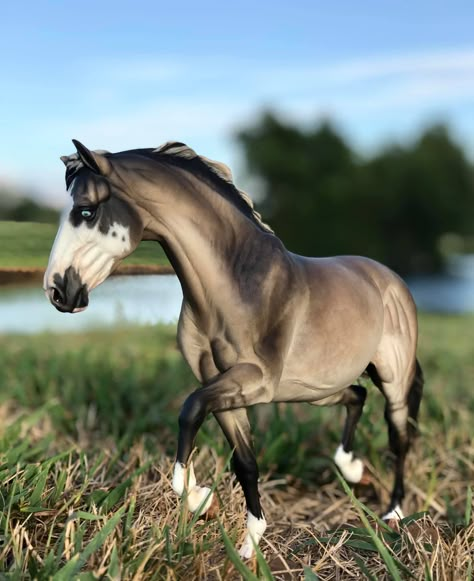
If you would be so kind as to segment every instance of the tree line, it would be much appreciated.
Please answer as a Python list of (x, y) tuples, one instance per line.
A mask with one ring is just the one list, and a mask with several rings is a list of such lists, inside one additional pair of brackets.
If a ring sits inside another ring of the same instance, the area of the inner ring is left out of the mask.
[(54, 223), (58, 221), (59, 213), (58, 211), (35, 201), (28, 197), (17, 197), (7, 190), (0, 188), (0, 220), (24, 222), (31, 222)]
[(243, 148), (248, 172), (262, 184), (262, 200), (258, 208), (290, 250), (309, 256), (327, 256), (341, 254), (358, 254), (368, 256), (387, 264), (400, 273), (433, 272), (441, 270), (446, 252), (474, 250), (474, 168), (445, 125), (436, 125), (428, 128), (412, 143), (405, 145), (390, 145), (369, 158), (360, 155), (329, 122), (325, 122), (307, 130), (284, 122), (272, 113), (265, 113), (255, 126), (241, 130), (238, 139)]
[[(410, 144), (392, 144), (371, 156), (361, 156), (328, 121), (307, 129), (284, 122), (272, 113), (265, 113), (255, 125), (239, 132), (237, 138), (243, 150), (248, 172), (262, 185), (262, 200), (256, 207), (291, 251), (310, 256), (328, 256), (340, 254), (358, 254), (371, 257), (388, 265), (401, 274), (440, 271), (445, 257), (450, 252), (474, 252), (474, 168), (460, 145), (443, 125), (431, 126)], [(31, 199), (14, 197), (0, 187), (0, 220), (58, 222), (58, 212)]]

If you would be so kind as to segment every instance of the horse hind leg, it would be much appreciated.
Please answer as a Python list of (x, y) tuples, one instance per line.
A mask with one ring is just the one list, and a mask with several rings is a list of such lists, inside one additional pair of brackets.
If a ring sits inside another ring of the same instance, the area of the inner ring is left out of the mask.
[(364, 471), (364, 465), (361, 459), (354, 458), (353, 447), (355, 432), (358, 423), (362, 413), (367, 393), (366, 389), (359, 385), (353, 385), (345, 389), (339, 402), (345, 405), (347, 413), (341, 442), (334, 456), (334, 461), (346, 480), (351, 483), (357, 483), (363, 481)]
[(419, 362), (415, 361), (415, 368), (409, 380), (405, 382), (385, 381), (379, 374), (377, 368), (373, 365), (369, 366), (368, 372), (373, 382), (382, 392), (386, 399), (385, 416), (388, 426), (389, 444), (391, 451), (395, 457), (395, 468), (394, 483), (389, 506), (383, 520), (399, 519), (403, 518), (402, 502), (405, 495), (404, 484), (405, 461), (412, 442), (417, 432), (417, 418), (423, 390), (423, 375)]

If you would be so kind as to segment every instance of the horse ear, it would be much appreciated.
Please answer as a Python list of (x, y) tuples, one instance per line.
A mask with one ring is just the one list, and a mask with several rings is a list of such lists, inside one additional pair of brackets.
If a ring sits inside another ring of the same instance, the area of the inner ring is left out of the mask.
[(82, 162), (90, 169), (95, 173), (101, 175), (108, 175), (110, 172), (110, 163), (104, 155), (90, 150), (77, 140), (73, 139), (72, 141)]

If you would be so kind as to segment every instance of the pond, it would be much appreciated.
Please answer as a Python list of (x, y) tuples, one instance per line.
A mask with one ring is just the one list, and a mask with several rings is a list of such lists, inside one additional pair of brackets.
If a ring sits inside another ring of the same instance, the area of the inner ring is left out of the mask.
[(173, 275), (144, 275), (142, 276), (118, 276), (109, 278), (106, 282), (94, 290), (90, 298), (90, 305), (84, 312), (75, 314), (60, 313), (54, 309), (46, 298), (39, 282), (33, 285), (13, 286), (0, 286), (0, 333), (36, 333), (44, 331), (65, 332), (78, 332), (86, 329), (99, 328), (121, 324), (141, 324), (174, 323), (178, 320), (182, 297), (181, 288), (177, 277)]
[[(36, 333), (44, 331), (63, 332), (79, 332), (85, 329), (108, 327), (116, 325), (139, 324), (174, 323), (178, 320), (182, 297), (181, 287), (175, 275), (144, 275), (142, 276), (122, 276), (112, 277), (92, 292), (89, 308), (82, 313), (72, 315), (59, 313), (51, 306), (45, 297), (40, 284), (17, 286), (0, 286), (0, 333)], [(434, 277), (420, 277), (409, 279), (408, 283), (420, 311), (455, 313), (474, 312), (474, 278), (470, 269), (465, 271)]]

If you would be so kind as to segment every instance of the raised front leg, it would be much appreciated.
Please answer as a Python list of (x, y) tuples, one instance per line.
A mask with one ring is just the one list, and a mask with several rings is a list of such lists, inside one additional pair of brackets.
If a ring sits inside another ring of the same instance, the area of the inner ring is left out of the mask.
[[(179, 430), (178, 449), (173, 478), (173, 488), (181, 496), (186, 485), (188, 493), (188, 506), (191, 511), (196, 511), (200, 506), (200, 514), (204, 513), (211, 505), (213, 500), (209, 488), (196, 486), (192, 463), (188, 463), (189, 457), (194, 446), (195, 438), (207, 414), (242, 408), (259, 403), (270, 401), (271, 397), (268, 391), (263, 384), (263, 373), (257, 365), (251, 364), (238, 364), (227, 371), (207, 385), (195, 391), (187, 398), (182, 408), (179, 418)], [(255, 517), (259, 518), (257, 510)]]
[(239, 551), (241, 558), (251, 558), (254, 553), (253, 543), (258, 545), (266, 528), (266, 521), (261, 506), (258, 488), (258, 479), (259, 473), (252, 442), (252, 438), (246, 409), (238, 409), (222, 412), (216, 412), (215, 416), (233, 450), (233, 467), (237, 478), (242, 487), (245, 496), (247, 508), (247, 531), (245, 539)]
[(177, 457), (177, 462), (186, 465), (194, 445), (196, 435), (204, 420), (209, 413), (241, 408), (256, 404), (270, 401), (268, 391), (263, 384), (263, 373), (257, 365), (251, 364), (240, 364), (233, 367), (207, 385), (193, 392), (185, 401), (179, 417), (179, 433)]

